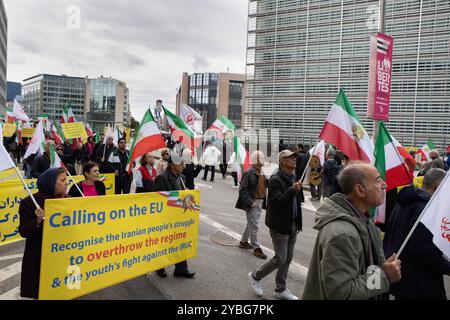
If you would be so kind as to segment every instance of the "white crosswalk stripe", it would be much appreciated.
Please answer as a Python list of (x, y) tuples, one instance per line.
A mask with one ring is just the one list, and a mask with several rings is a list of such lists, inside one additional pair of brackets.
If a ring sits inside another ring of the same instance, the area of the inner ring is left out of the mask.
[(15, 259), (20, 258), (24, 257), (23, 256), (23, 254), (15, 254), (17, 255), (12, 255), (8, 256), (0, 257), (0, 261), (6, 261)]
[(0, 300), (18, 300), (22, 299), (20, 296), (20, 287), (18, 286), (14, 288), (5, 293), (0, 295)]
[(0, 282), (10, 278), (21, 272), (21, 269), (22, 261), (19, 261), (5, 268), (0, 270)]

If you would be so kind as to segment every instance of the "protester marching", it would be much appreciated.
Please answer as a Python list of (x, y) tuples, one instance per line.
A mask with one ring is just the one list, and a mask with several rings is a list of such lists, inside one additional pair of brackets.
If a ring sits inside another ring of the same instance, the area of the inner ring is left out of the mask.
[[(340, 89), (314, 145), (288, 145), (283, 140), (274, 142), (276, 159), (260, 144), (253, 145), (241, 136), (235, 124), (222, 115), (203, 133), (203, 117), (188, 105), (183, 105), (179, 116), (163, 106), (169, 130), (163, 131), (150, 110), (146, 112), (129, 143), (119, 127), (108, 125), (104, 133), (96, 132), (86, 123), (77, 122), (69, 103), (59, 119), (40, 118), (36, 122), (29, 118), (18, 104), (10, 111), (0, 133), (5, 132), (0, 149), (0, 178), (9, 175), (11, 179), (0, 180), (0, 189), (13, 181), (26, 193), (17, 193), (0, 200), (2, 210), (15, 196), (18, 210), (0, 217), (0, 246), (25, 239), (20, 290), (21, 297), (36, 299), (72, 299), (117, 283), (114, 277), (124, 281), (155, 272), (159, 278), (167, 278), (167, 268), (174, 268), (173, 277), (198, 280), (187, 261), (204, 253), (198, 243), (200, 208), (200, 194), (205, 186), (212, 188), (226, 184), (235, 197), (227, 203), (242, 212), (243, 219), (237, 247), (252, 250), (246, 259), (258, 258), (267, 261), (251, 269), (234, 271), (246, 278), (242, 286), (261, 298), (269, 285), (264, 279), (276, 269), (273, 297), (282, 300), (312, 299), (317, 300), (344, 299), (380, 300), (391, 299), (447, 299), (442, 277), (450, 273), (449, 203), (444, 193), (449, 189), (449, 149), (446, 160), (430, 139), (414, 156), (390, 134), (386, 123), (381, 122), (376, 136), (371, 138), (362, 125), (344, 91)], [(304, 242), (298, 241), (305, 224), (303, 219), (305, 208), (313, 208), (316, 213), (314, 228), (317, 232), (303, 288), (294, 295), (289, 279), (296, 247), (303, 251)], [(47, 262), (62, 259), (64, 250), (79, 250), (80, 256), (70, 263), (71, 268), (79, 266), (91, 270), (84, 278), (65, 278), (60, 275), (50, 279), (53, 265)], [(80, 243), (102, 251), (109, 265), (99, 264), (94, 255), (74, 247)], [(273, 250), (268, 251), (259, 241), (262, 227), (268, 229)], [(35, 129), (32, 138), (19, 138), (24, 127)], [(80, 283), (86, 288), (77, 292), (66, 291)], [(369, 285), (373, 275), (378, 275), (378, 288)], [(104, 243), (117, 241), (117, 247), (106, 249)], [(113, 275), (103, 282), (99, 272)], [(215, 179), (216, 172), (222, 175), (220, 182)], [(124, 260), (112, 258), (123, 254)], [(139, 257), (131, 253), (139, 249)], [(211, 269), (218, 262), (211, 260)]]

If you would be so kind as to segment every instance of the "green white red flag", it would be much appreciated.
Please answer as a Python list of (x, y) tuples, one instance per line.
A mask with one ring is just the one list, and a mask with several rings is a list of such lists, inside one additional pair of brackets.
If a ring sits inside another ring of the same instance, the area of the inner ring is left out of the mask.
[(189, 146), (194, 153), (195, 148), (198, 148), (200, 144), (200, 137), (195, 133), (193, 129), (188, 126), (184, 120), (171, 112), (164, 107), (163, 108), (164, 112), (167, 118), (171, 133), (175, 140), (176, 141), (181, 141), (184, 145)]
[[(384, 123), (380, 122), (379, 132), (376, 141), (376, 145), (374, 153), (375, 159), (374, 165), (377, 169), (381, 177), (386, 183), (386, 191), (389, 191), (397, 187), (413, 183), (414, 176), (413, 173), (415, 165), (415, 161), (412, 170), (408, 166), (405, 159), (408, 159), (408, 161), (414, 160), (406, 151), (402, 145), (390, 135)], [(374, 219), (375, 223), (385, 223), (385, 215), (386, 201), (384, 204), (376, 209), (374, 213)], [(402, 154), (407, 157), (404, 158)]]
[(363, 127), (350, 102), (341, 88), (335, 102), (330, 111), (320, 134), (319, 138), (334, 145), (352, 160), (360, 160), (371, 163), (373, 159), (374, 143)]
[(63, 163), (58, 155), (55, 150), (52, 144), (49, 144), (49, 152), (50, 164), (50, 168), (65, 168), (64, 164)]
[(234, 150), (238, 167), (238, 181), (241, 181), (243, 173), (249, 169), (250, 169), (251, 165), (251, 161), (249, 152), (248, 152), (239, 140), (238, 136), (234, 136)]
[(166, 147), (165, 141), (161, 134), (160, 130), (151, 113), (150, 110), (147, 110), (135, 137), (131, 148), (130, 155), (127, 166), (127, 169), (130, 174), (132, 167), (130, 164), (138, 158), (144, 156), (146, 153)]
[(430, 154), (430, 153), (435, 147), (434, 143), (430, 140), (428, 140), (426, 144), (417, 152), (421, 157), (421, 161), (431, 161)]
[(33, 154), (39, 154), (39, 155), (43, 154), (43, 149), (44, 151), (43, 145), (45, 142), (45, 138), (43, 126), (43, 122), (39, 121), (34, 134), (31, 140), (24, 156), (23, 155), (23, 159), (25, 159), (29, 156)]
[(63, 109), (63, 113), (60, 119), (61, 121), (61, 123), (71, 123), (76, 122), (75, 119), (75, 117), (70, 103), (68, 103)]

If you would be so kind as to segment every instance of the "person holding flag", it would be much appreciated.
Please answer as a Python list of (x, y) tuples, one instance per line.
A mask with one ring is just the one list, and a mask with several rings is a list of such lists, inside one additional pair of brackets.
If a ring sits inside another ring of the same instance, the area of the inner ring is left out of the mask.
[[(396, 300), (446, 300), (446, 293), (442, 275), (450, 275), (450, 261), (444, 258), (442, 252), (433, 242), (433, 235), (423, 224), (419, 224), (404, 248), (401, 258), (402, 262), (402, 277), (400, 281), (391, 285), (390, 291)], [(385, 255), (390, 255), (398, 251), (412, 227), (417, 220), (432, 196), (436, 191), (446, 175), (445, 170), (434, 168), (426, 172), (421, 189), (411, 185), (403, 188), (398, 195), (397, 203), (388, 222), (383, 242)]]
[(31, 174), (33, 178), (37, 178), (47, 170), (49, 169), (51, 165), (50, 152), (50, 145), (54, 146), (54, 142), (51, 140), (49, 140), (44, 143), (44, 151), (42, 155), (39, 155), (34, 158), (31, 171)]
[(133, 179), (133, 175), (131, 171), (127, 169), (128, 161), (130, 155), (130, 151), (126, 147), (126, 139), (120, 138), (118, 142), (119, 147), (113, 151), (111, 153), (108, 160), (109, 166), (114, 170), (115, 176), (115, 194), (130, 194), (131, 184)]
[(97, 150), (96, 151), (96, 160), (95, 162), (99, 164), (100, 168), (100, 173), (108, 173), (113, 172), (115, 171), (110, 168), (108, 160), (109, 160), (110, 155), (117, 149), (114, 145), (114, 137), (111, 135), (107, 135), (109, 136), (106, 136), (102, 145), (98, 146)]
[(38, 192), (33, 196), (40, 208), (36, 208), (31, 196), (27, 197), (20, 202), (19, 211), (20, 221), (18, 229), (21, 236), (26, 239), (25, 248), (22, 263), (20, 296), (23, 297), (37, 299), (39, 291), (40, 270), (41, 264), (41, 253), (43, 230), (43, 221), (45, 218), (44, 208), (47, 199), (62, 198), (66, 197), (67, 187), (67, 175), (64, 168), (50, 168), (40, 175), (37, 181)]

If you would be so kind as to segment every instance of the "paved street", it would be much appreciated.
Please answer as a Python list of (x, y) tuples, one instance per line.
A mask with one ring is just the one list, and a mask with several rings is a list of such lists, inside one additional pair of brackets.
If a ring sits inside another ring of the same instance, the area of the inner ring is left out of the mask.
[[(165, 280), (157, 277), (155, 273), (132, 280), (91, 294), (80, 299), (87, 300), (110, 299), (151, 300), (169, 299), (192, 300), (202, 299), (241, 300), (259, 299), (250, 289), (247, 279), (247, 273), (261, 264), (263, 261), (251, 255), (251, 250), (245, 250), (237, 247), (239, 237), (245, 226), (245, 215), (243, 211), (234, 209), (234, 205), (237, 198), (238, 191), (232, 188), (232, 178), (222, 179), (218, 173), (214, 183), (197, 180), (197, 184), (202, 192), (202, 206), (199, 233), (198, 257), (189, 261), (189, 268), (197, 273), (194, 279), (182, 279), (172, 277), (173, 265), (167, 268), (169, 275)], [(288, 283), (288, 287), (294, 295), (301, 296), (307, 269), (317, 233), (312, 227), (314, 223), (315, 207), (308, 201), (303, 205), (304, 229), (298, 238), (294, 258), (294, 262), (291, 267)], [(5, 246), (0, 247), (0, 299), (18, 299), (20, 280), (21, 259), (24, 245), (22, 241)], [(272, 254), (272, 245), (268, 230), (264, 223), (264, 211), (260, 223), (259, 240), (269, 259)], [(263, 299), (273, 299), (275, 272), (263, 280), (264, 294)], [(450, 278), (446, 276), (446, 290), (450, 293)]]

